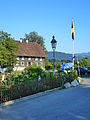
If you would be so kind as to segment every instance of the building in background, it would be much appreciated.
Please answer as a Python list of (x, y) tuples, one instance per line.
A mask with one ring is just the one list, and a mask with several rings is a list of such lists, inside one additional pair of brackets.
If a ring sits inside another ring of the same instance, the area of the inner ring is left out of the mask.
[(16, 58), (17, 60), (14, 66), (14, 71), (17, 70), (22, 70), (26, 67), (31, 66), (29, 65), (36, 64), (37, 66), (40, 65), (41, 67), (45, 67), (45, 59), (46, 55), (44, 51), (40, 45), (38, 43), (34, 42), (28, 42), (28, 40), (25, 41), (27, 42), (22, 42), (22, 41), (21, 39), (18, 43), (19, 45), (19, 49), (17, 53), (16, 54), (17, 57)]

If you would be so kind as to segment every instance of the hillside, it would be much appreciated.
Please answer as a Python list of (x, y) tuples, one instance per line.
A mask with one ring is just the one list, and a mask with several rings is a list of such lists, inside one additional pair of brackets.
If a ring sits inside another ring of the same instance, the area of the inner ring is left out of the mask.
[[(62, 59), (67, 60), (72, 60), (72, 54), (67, 53), (59, 52), (56, 51), (55, 54), (55, 59), (58, 60), (64, 60)], [(85, 57), (90, 58), (90, 52), (86, 53), (81, 53), (75, 54), (75, 59), (77, 59), (78, 57), (79, 60)], [(53, 52), (49, 51), (48, 54), (48, 60), (52, 60), (53, 58)]]

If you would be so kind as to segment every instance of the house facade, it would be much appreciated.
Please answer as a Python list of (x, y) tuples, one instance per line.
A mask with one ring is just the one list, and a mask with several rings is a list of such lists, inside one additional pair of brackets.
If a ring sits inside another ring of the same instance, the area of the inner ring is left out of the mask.
[(28, 42), (28, 40), (25, 42), (21, 42), (23, 41), (18, 42), (19, 45), (19, 49), (17, 53), (16, 54), (17, 57), (15, 58), (17, 59), (15, 64), (14, 67), (14, 71), (17, 70), (23, 70), (24, 68), (32, 65), (35, 64), (38, 66), (39, 65), (44, 68), (45, 66), (45, 58), (46, 56), (44, 51), (40, 45), (38, 43), (34, 42)]

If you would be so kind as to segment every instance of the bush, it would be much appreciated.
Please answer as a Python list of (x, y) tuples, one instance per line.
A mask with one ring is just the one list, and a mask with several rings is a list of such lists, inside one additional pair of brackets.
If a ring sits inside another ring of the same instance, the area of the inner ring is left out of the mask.
[(16, 71), (10, 74), (12, 75), (8, 76), (7, 77), (8, 84), (14, 85), (23, 83), (24, 82), (28, 83), (30, 81), (37, 81), (39, 76), (41, 77), (41, 79), (47, 78), (46, 77), (48, 73), (45, 72), (41, 67), (37, 66), (34, 65), (34, 66), (27, 67), (25, 70), (26, 71), (21, 72), (23, 71)]
[(13, 66), (8, 66), (6, 72), (11, 73), (13, 70)]
[[(39, 66), (36, 66), (34, 65), (26, 68), (25, 69), (22, 73), (22, 71), (16, 71), (12, 73), (11, 74), (11, 75), (6, 77), (7, 81), (8, 84), (12, 85), (23, 84), (21, 83), (26, 84), (31, 84), (36, 81), (39, 81), (38, 77), (39, 78), (40, 75), (41, 80), (48, 80), (49, 83), (49, 79), (53, 79), (53, 73), (49, 73), (44, 70)], [(60, 76), (59, 74), (55, 74), (55, 79), (56, 79), (60, 78), (61, 82), (62, 80), (64, 84), (66, 82), (71, 82), (75, 79), (77, 78), (77, 71), (75, 71), (71, 70), (70, 72), (66, 71), (65, 71), (61, 73), (60, 72)]]
[(70, 83), (78, 77), (77, 71), (75, 70), (73, 70), (67, 71), (66, 70), (64, 71), (60, 74), (61, 78), (64, 82), (65, 83), (66, 82), (70, 82)]
[(18, 84), (22, 81), (24, 81), (23, 77), (24, 77), (21, 71), (14, 71), (16, 72), (12, 72), (10, 76), (6, 76), (8, 77), (6, 78), (8, 83), (9, 84), (13, 85)]
[(73, 78), (73, 80), (77, 78), (78, 76), (77, 71), (75, 70), (71, 70), (71, 74)]
[(0, 74), (0, 82), (2, 79), (2, 74)]
[(53, 65), (52, 62), (47, 61), (45, 64), (45, 69), (48, 70), (53, 69)]
[(41, 78), (45, 78), (47, 73), (39, 66), (32, 65), (34, 66), (31, 66), (25, 69), (25, 75), (30, 78), (33, 79), (38, 79), (39, 75)]

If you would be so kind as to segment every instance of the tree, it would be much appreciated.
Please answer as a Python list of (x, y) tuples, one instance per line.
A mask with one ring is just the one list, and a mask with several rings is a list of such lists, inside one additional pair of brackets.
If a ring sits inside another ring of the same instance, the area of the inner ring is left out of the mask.
[(37, 42), (39, 45), (40, 43), (40, 45), (44, 50), (45, 52), (46, 50), (44, 43), (44, 38), (41, 36), (37, 34), (39, 33), (35, 32), (32, 32), (28, 34), (25, 34), (25, 38), (22, 38), (23, 41), (29, 40), (27, 41), (32, 42)]
[(18, 50), (18, 45), (14, 39), (10, 37), (12, 36), (6, 32), (2, 31), (0, 31), (0, 66), (7, 65), (12, 65), (16, 60), (15, 52)]
[(84, 58), (80, 60), (80, 66), (85, 67), (90, 67), (90, 59), (88, 58)]
[(0, 44), (0, 66), (6, 65), (7, 64), (9, 60), (10, 52), (8, 51), (7, 50), (4, 46)]
[(56, 61), (55, 64), (55, 66), (56, 70), (60, 71), (61, 66), (61, 62), (60, 61)]
[(48, 70), (53, 69), (53, 62), (49, 62), (47, 59), (45, 62), (45, 69)]

